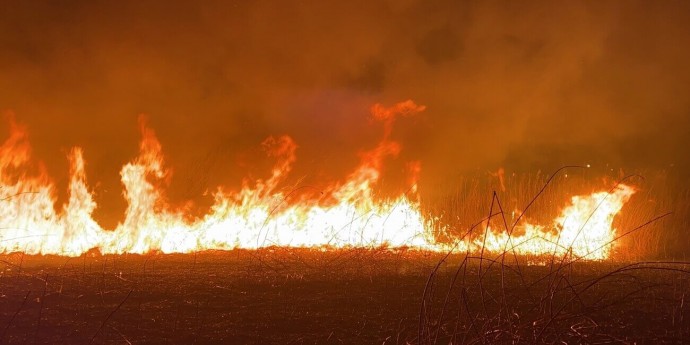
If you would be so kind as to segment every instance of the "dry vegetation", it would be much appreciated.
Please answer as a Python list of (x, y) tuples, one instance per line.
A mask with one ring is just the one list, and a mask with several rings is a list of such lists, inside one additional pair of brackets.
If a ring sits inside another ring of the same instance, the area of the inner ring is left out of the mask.
[(690, 265), (675, 263), (651, 263), (619, 264), (594, 262), (528, 266), (509, 256), (492, 259), (452, 255), (443, 260), (438, 254), (370, 249), (322, 251), (277, 248), (258, 251), (206, 252), (195, 255), (135, 255), (113, 256), (86, 255), (80, 258), (32, 257), (15, 254), (2, 257), (4, 267), (0, 282), (0, 343), (28, 343), (113, 344), (166, 343), (291, 344), (483, 344), (544, 343), (687, 343), (690, 339), (690, 308), (686, 300), (690, 293)]
[(433, 273), (425, 289), (421, 310), (417, 343), (422, 344), (622, 344), (677, 344), (690, 342), (690, 311), (685, 300), (690, 290), (690, 265), (686, 263), (666, 262), (642, 262), (627, 264), (563, 262), (556, 258), (546, 266), (540, 267), (502, 263), (505, 257), (494, 258), (466, 257), (454, 265), (455, 271), (452, 275)]
[(0, 343), (214, 343), (251, 344), (380, 343), (390, 336), (388, 344), (411, 339), (416, 331), (419, 298), (427, 275), (435, 260), (426, 254), (380, 250), (343, 250), (334, 252), (276, 249), (258, 251), (204, 252), (196, 255), (90, 256), (70, 259), (54, 257), (23, 257), (17, 254), (3, 258), (5, 269), (0, 282)]
[[(463, 238), (483, 235), (484, 228), (463, 222), (469, 219), (480, 219), (488, 214), (486, 207), (464, 208), (460, 205), (478, 205), (477, 200), (482, 200), (484, 205), (502, 200), (504, 213), (496, 213), (495, 217), (510, 225), (519, 217), (534, 217), (540, 222), (553, 218), (558, 209), (552, 205), (565, 205), (570, 196), (590, 193), (608, 185), (624, 182), (636, 186), (638, 192), (624, 208), (614, 225), (618, 230), (612, 261), (606, 263), (585, 261), (575, 257), (554, 255), (537, 258), (517, 258), (509, 249), (497, 255), (464, 253), (459, 262), (450, 265), (456, 271), (450, 276), (439, 272), (451, 257), (441, 260), (426, 284), (421, 305), (417, 344), (453, 344), (580, 343), (601, 344), (612, 343), (635, 344), (690, 343), (689, 309), (685, 300), (690, 290), (690, 265), (684, 261), (690, 243), (686, 234), (690, 224), (690, 193), (685, 181), (667, 172), (641, 175), (626, 175), (621, 171), (602, 179), (592, 180), (589, 169), (571, 169), (560, 176), (524, 175), (506, 175), (502, 186), (497, 178), (482, 186), (482, 179), (463, 180), (455, 195), (448, 196), (429, 207), (432, 213), (442, 211), (451, 229), (471, 229), (450, 236)], [(526, 266), (524, 261), (542, 263), (542, 267)], [(481, 190), (495, 189), (494, 199)], [(668, 261), (641, 261), (663, 258)]]

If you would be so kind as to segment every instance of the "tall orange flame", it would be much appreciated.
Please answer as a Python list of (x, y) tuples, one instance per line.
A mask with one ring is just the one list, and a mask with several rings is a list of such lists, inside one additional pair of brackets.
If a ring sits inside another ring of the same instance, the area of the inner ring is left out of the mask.
[[(435, 241), (430, 221), (421, 214), (419, 202), (405, 194), (389, 200), (377, 200), (373, 193), (386, 157), (398, 155), (401, 145), (389, 138), (397, 116), (411, 116), (426, 109), (409, 100), (388, 108), (378, 105), (372, 107), (373, 118), (383, 124), (383, 138), (374, 149), (362, 153), (360, 165), (341, 183), (335, 183), (323, 191), (324, 198), (287, 202), (287, 196), (277, 188), (290, 171), (296, 159), (296, 144), (289, 136), (269, 137), (262, 144), (267, 154), (277, 160), (267, 180), (245, 181), (239, 192), (228, 192), (220, 187), (213, 195), (215, 201), (206, 215), (193, 220), (169, 205), (163, 192), (171, 176), (165, 166), (160, 142), (141, 116), (139, 125), (142, 136), (138, 157), (123, 167), (120, 173), (127, 207), (124, 219), (114, 230), (103, 229), (92, 217), (97, 205), (87, 184), (81, 147), (69, 152), (70, 175), (68, 200), (57, 213), (55, 188), (42, 165), (33, 163), (26, 129), (9, 116), (10, 136), (0, 148), (0, 253), (20, 251), (30, 254), (51, 254), (78, 256), (94, 248), (105, 254), (160, 252), (167, 253), (186, 253), (210, 249), (257, 248), (271, 246), (338, 248), (343, 247), (405, 247), (431, 251), (447, 250), (451, 245)], [(613, 218), (633, 193), (632, 187), (621, 185), (612, 193), (595, 193), (589, 196), (576, 196), (551, 228), (527, 223), (519, 225), (519, 236), (504, 231), (488, 231), (484, 238), (460, 242), (465, 249), (472, 250), (485, 246), (488, 251), (500, 252), (511, 246), (521, 254), (564, 253), (570, 251), (575, 255), (596, 258), (608, 258), (615, 230), (611, 228)], [(414, 194), (421, 166), (418, 161), (408, 163), (410, 190)]]

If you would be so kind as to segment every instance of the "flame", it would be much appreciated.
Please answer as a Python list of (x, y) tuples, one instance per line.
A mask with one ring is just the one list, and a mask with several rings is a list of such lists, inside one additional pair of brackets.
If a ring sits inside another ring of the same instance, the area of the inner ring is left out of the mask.
[(570, 255), (591, 260), (605, 259), (609, 257), (615, 240), (617, 231), (613, 226), (614, 217), (635, 192), (633, 187), (623, 184), (618, 184), (612, 191), (596, 192), (589, 195), (573, 196), (570, 205), (564, 208), (549, 226), (538, 225), (526, 221), (516, 225), (511, 232), (504, 228), (487, 226), (486, 236), (462, 243), (464, 249), (474, 250), (483, 246), (491, 252), (513, 251), (521, 255)]
[[(0, 148), (0, 253), (16, 252), (78, 256), (94, 248), (104, 254), (161, 252), (166, 253), (185, 253), (214, 249), (255, 248), (278, 246), (324, 248), (367, 247), (409, 248), (433, 251), (449, 250), (452, 244), (435, 241), (433, 221), (421, 213), (415, 185), (422, 165), (417, 161), (407, 163), (409, 192), (388, 200), (379, 200), (373, 195), (385, 159), (400, 153), (401, 145), (390, 138), (395, 119), (423, 112), (426, 108), (408, 100), (391, 107), (376, 105), (371, 109), (373, 119), (383, 125), (383, 137), (375, 148), (361, 153), (361, 163), (345, 180), (325, 188), (318, 198), (300, 197), (279, 188), (295, 163), (297, 146), (290, 136), (270, 137), (261, 144), (267, 155), (276, 161), (266, 180), (244, 181), (239, 192), (219, 187), (213, 194), (214, 201), (207, 214), (191, 219), (183, 210), (173, 208), (166, 198), (165, 187), (170, 182), (171, 172), (166, 168), (161, 144), (142, 116), (139, 125), (142, 137), (137, 157), (121, 169), (120, 174), (127, 206), (124, 220), (114, 229), (103, 229), (92, 217), (97, 205), (88, 186), (82, 148), (74, 148), (69, 152), (70, 176), (67, 201), (58, 212), (54, 185), (43, 166), (33, 162), (26, 128), (9, 116), (10, 135)], [(487, 225), (486, 236), (460, 242), (461, 249), (476, 250), (482, 247), (491, 252), (513, 250), (523, 254), (568, 253), (593, 259), (608, 258), (615, 233), (612, 224), (614, 217), (634, 192), (632, 187), (621, 185), (612, 193), (600, 192), (587, 196), (575, 196), (551, 226), (534, 225), (523, 221), (512, 233)]]

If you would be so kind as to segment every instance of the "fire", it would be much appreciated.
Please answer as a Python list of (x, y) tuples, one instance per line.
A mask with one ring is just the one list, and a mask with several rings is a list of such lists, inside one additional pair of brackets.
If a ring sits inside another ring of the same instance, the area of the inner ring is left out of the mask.
[[(10, 118), (10, 135), (0, 148), (0, 253), (16, 252), (78, 256), (92, 249), (108, 254), (160, 252), (167, 253), (186, 253), (212, 249), (257, 248), (273, 246), (324, 248), (367, 247), (408, 248), (433, 251), (447, 251), (452, 245), (436, 241), (433, 222), (421, 212), (415, 186), (422, 166), (418, 161), (407, 163), (409, 192), (388, 200), (378, 200), (373, 194), (385, 159), (400, 153), (401, 145), (390, 138), (395, 119), (424, 111), (425, 107), (406, 101), (389, 108), (378, 105), (372, 107), (372, 118), (383, 125), (383, 137), (376, 147), (361, 154), (361, 163), (346, 179), (323, 190), (319, 198), (293, 197), (279, 188), (296, 160), (297, 144), (288, 136), (270, 137), (261, 144), (267, 155), (276, 161), (266, 180), (245, 181), (238, 192), (219, 187), (213, 194), (214, 202), (207, 214), (193, 219), (167, 202), (164, 188), (171, 175), (165, 165), (162, 147), (154, 131), (147, 126), (144, 116), (139, 121), (142, 138), (139, 148), (139, 156), (123, 167), (120, 172), (127, 207), (124, 219), (115, 229), (103, 229), (92, 217), (97, 205), (88, 186), (82, 148), (74, 148), (69, 152), (70, 174), (68, 199), (61, 209), (56, 211), (56, 188), (42, 165), (33, 163), (27, 129)], [(570, 253), (592, 259), (608, 258), (616, 231), (612, 227), (613, 218), (635, 191), (632, 187), (621, 185), (612, 193), (602, 192), (572, 197), (572, 202), (550, 226), (533, 225), (526, 222), (517, 225), (513, 233), (487, 225), (486, 237), (461, 240), (460, 245), (465, 250), (477, 250), (483, 246), (489, 252), (516, 251), (523, 254)]]
[(617, 232), (613, 225), (614, 217), (635, 192), (633, 187), (623, 184), (619, 184), (610, 192), (597, 192), (584, 196), (572, 196), (570, 205), (564, 208), (559, 216), (554, 219), (552, 224), (548, 226), (533, 224), (527, 221), (516, 225), (512, 232), (500, 227), (495, 229), (488, 225), (486, 236), (463, 243), (465, 249), (475, 250), (483, 245), (491, 252), (499, 252), (508, 251), (523, 255), (570, 255), (592, 260), (608, 258), (616, 237)]

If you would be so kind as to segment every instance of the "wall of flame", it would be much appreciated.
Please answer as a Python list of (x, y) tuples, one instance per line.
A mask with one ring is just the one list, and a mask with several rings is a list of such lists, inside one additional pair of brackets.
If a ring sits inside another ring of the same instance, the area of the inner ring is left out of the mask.
[(551, 224), (539, 225), (524, 221), (510, 228), (487, 223), (485, 234), (477, 238), (455, 238), (452, 243), (436, 241), (438, 228), (420, 209), (416, 188), (421, 162), (409, 162), (408, 192), (383, 200), (374, 196), (385, 159), (396, 156), (403, 147), (391, 138), (394, 120), (424, 111), (426, 107), (407, 101), (388, 107), (377, 104), (371, 108), (372, 117), (383, 126), (382, 136), (377, 146), (362, 153), (360, 163), (345, 180), (331, 183), (315, 198), (298, 197), (280, 187), (296, 159), (296, 144), (290, 136), (269, 137), (261, 144), (267, 155), (276, 161), (267, 179), (246, 180), (237, 192), (220, 186), (213, 194), (214, 201), (207, 214), (192, 218), (181, 208), (170, 204), (165, 197), (165, 181), (171, 177), (165, 163), (162, 146), (142, 115), (139, 120), (141, 137), (138, 156), (122, 167), (120, 174), (127, 207), (123, 221), (115, 229), (105, 229), (92, 217), (97, 205), (87, 181), (82, 148), (75, 147), (68, 154), (70, 173), (67, 202), (58, 208), (55, 187), (43, 166), (32, 157), (27, 128), (9, 118), (10, 134), (0, 148), (0, 253), (16, 252), (78, 256), (94, 248), (104, 254), (143, 253), (158, 251), (165, 253), (186, 253), (212, 249), (257, 248), (275, 246), (323, 248), (365, 247), (410, 248), (421, 250), (444, 251), (453, 248), (467, 251), (484, 250), (497, 253), (509, 251), (519, 254), (571, 254), (589, 259), (603, 259), (609, 256), (617, 232), (612, 227), (614, 217), (635, 191), (633, 187), (621, 184), (610, 191), (572, 197), (571, 202)]

